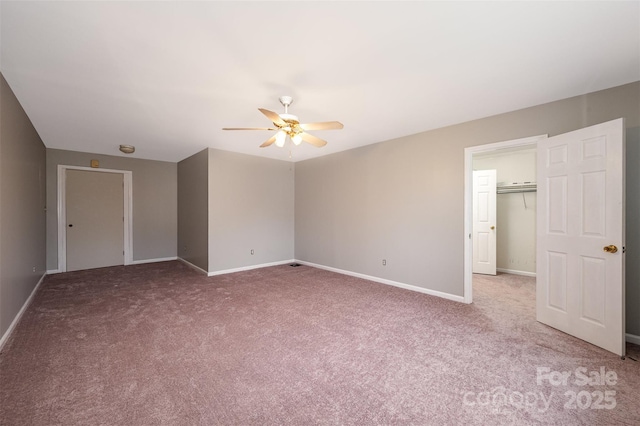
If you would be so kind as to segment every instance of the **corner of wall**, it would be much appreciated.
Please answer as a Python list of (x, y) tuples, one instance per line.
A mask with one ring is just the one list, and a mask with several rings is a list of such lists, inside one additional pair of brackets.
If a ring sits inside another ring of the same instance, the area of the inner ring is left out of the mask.
[(4, 334), (14, 322), (39, 281), (46, 270), (46, 257), (45, 184), (46, 174), (45, 147), (35, 128), (13, 92), (4, 77), (0, 75), (0, 144), (0, 230), (0, 335)]

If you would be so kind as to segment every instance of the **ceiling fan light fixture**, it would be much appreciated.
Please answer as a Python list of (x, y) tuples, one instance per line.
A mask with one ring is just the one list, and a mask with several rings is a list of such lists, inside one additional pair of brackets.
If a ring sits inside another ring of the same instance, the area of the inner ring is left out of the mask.
[(280, 147), (284, 147), (285, 142), (286, 138), (286, 133), (282, 130), (280, 130), (276, 135), (276, 140), (275, 142), (276, 146)]
[(247, 128), (223, 128), (223, 130), (268, 130), (272, 131), (278, 129), (277, 133), (272, 136), (260, 145), (261, 149), (275, 144), (278, 147), (282, 148), (286, 143), (287, 135), (296, 146), (304, 142), (308, 143), (316, 147), (322, 147), (326, 145), (326, 141), (306, 132), (312, 130), (320, 130), (343, 129), (343, 124), (337, 121), (320, 122), (316, 122), (301, 124), (297, 116), (288, 113), (288, 108), (294, 100), (289, 96), (282, 96), (279, 100), (284, 107), (285, 111), (281, 114), (262, 108), (257, 109), (273, 123), (274, 128), (259, 128), (255, 127)]

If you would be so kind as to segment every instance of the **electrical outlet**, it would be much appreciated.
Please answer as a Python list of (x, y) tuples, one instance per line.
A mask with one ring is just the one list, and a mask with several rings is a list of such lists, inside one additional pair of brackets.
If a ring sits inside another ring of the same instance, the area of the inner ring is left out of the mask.
[(386, 266), (386, 259), (383, 259), (382, 261), (382, 265), (385, 266)]
[(33, 272), (35, 273), (36, 272), (36, 268), (37, 267), (33, 266), (32, 271)]
[(255, 250), (251, 249), (251, 255), (254, 255), (254, 251)]

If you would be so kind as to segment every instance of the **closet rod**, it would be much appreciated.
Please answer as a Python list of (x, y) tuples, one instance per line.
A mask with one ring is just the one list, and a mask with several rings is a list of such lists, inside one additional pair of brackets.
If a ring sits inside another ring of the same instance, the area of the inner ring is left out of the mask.
[(505, 189), (498, 188), (497, 191), (498, 194), (513, 193), (538, 192), (536, 188), (524, 188), (520, 189), (504, 188)]
[(530, 182), (523, 183), (515, 183), (507, 185), (497, 185), (497, 194), (512, 193), (537, 192), (537, 184)]

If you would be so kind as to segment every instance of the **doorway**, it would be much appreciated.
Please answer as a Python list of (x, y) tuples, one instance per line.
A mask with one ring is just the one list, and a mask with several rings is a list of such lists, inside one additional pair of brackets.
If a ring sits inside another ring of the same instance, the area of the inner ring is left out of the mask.
[(132, 208), (131, 197), (132, 175), (130, 171), (90, 168), (58, 165), (58, 267), (61, 272), (88, 269), (132, 263), (132, 235), (131, 228)]
[(525, 145), (535, 143), (537, 150), (537, 172), (538, 190), (536, 250), (536, 317), (538, 321), (622, 356), (625, 354), (624, 257), (625, 248), (624, 193), (624, 157), (625, 135), (624, 119), (620, 118), (555, 136), (523, 139), (465, 149), (465, 263), (464, 302), (472, 303), (472, 243), (472, 222), (470, 212), (473, 207), (471, 177), (474, 153)]
[(464, 303), (472, 303), (473, 255), (473, 217), (472, 213), (473, 209), (473, 173), (474, 157), (477, 156), (487, 158), (493, 154), (515, 152), (521, 150), (534, 149), (538, 141), (547, 137), (547, 135), (536, 136), (508, 141), (489, 144), (467, 148), (465, 150), (465, 237), (465, 268), (464, 291)]
[[(536, 160), (537, 149), (535, 145), (509, 148), (473, 154), (474, 192), (473, 256), (474, 260), (473, 272), (494, 275), (498, 272), (535, 277), (536, 269), (536, 211), (537, 207)], [(484, 192), (482, 185), (485, 181), (491, 183)], [(493, 179), (480, 180), (483, 176), (493, 177)], [(486, 240), (493, 244), (482, 244)], [(483, 217), (487, 219), (486, 223), (482, 222)]]

